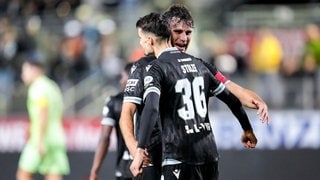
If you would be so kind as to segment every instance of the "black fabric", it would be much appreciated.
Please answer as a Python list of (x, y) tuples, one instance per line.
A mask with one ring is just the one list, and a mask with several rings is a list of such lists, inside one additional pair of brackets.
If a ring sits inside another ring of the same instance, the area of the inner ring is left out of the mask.
[[(131, 102), (137, 104), (137, 111), (135, 116), (136, 120), (135, 129), (136, 135), (135, 133), (136, 138), (138, 138), (138, 134), (140, 127), (140, 118), (144, 105), (142, 101), (144, 89), (144, 84), (143, 79), (147, 70), (149, 67), (150, 62), (154, 61), (157, 57), (150, 55), (140, 59), (136, 62), (134, 64), (129, 75), (126, 87), (124, 91), (124, 101)], [(160, 127), (158, 123), (156, 123), (153, 129), (151, 137), (147, 145), (149, 147), (151, 147), (161, 143), (161, 136)]]
[(216, 161), (212, 162), (201, 165), (191, 165), (183, 163), (182, 164), (170, 165), (164, 166), (162, 172), (163, 176), (165, 180), (218, 180), (219, 175), (218, 162)]

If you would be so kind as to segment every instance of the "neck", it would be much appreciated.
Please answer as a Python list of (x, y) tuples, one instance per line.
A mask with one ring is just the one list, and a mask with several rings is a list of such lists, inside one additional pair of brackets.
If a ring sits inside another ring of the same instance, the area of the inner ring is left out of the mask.
[(161, 52), (166, 49), (171, 47), (170, 43), (166, 41), (163, 41), (158, 44), (154, 46), (155, 57), (156, 56), (158, 58)]

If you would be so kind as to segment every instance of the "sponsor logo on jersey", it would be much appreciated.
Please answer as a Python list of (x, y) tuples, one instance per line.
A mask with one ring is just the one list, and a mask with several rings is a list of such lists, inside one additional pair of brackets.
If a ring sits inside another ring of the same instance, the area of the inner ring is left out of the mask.
[(188, 62), (193, 60), (190, 58), (184, 58), (182, 59), (177, 59), (179, 63), (180, 62)]
[(124, 90), (126, 92), (130, 92), (134, 91), (137, 84), (139, 80), (140, 79), (128, 79), (127, 82), (126, 86)]
[(185, 65), (181, 65), (181, 70), (182, 68), (183, 73), (189, 73), (198, 72), (197, 68), (196, 68), (195, 64), (183, 64)]
[(136, 86), (139, 80), (140, 79), (128, 79), (127, 82), (126, 86), (128, 87), (129, 86)]

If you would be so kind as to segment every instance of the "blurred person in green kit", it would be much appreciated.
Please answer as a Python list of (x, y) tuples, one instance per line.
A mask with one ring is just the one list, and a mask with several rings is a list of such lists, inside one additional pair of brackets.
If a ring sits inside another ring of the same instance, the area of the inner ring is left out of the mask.
[(21, 77), (24, 83), (28, 86), (27, 103), (27, 107), (30, 121), (29, 132), (29, 137), (20, 157), (16, 176), (18, 180), (27, 180), (32, 179), (34, 174), (38, 173), (44, 176), (46, 180), (59, 180), (63, 179), (63, 175), (69, 174), (70, 170), (68, 158), (66, 152), (66, 141), (62, 123), (63, 115), (63, 103), (62, 94), (57, 84), (45, 75), (44, 65), (44, 61), (40, 58), (39, 54), (32, 53), (26, 57), (26, 58), (22, 65), (22, 70)]

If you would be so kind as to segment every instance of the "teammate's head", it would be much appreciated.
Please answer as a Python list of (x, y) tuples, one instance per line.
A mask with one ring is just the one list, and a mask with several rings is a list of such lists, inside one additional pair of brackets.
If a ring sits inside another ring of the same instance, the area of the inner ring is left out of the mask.
[(140, 44), (141, 46), (144, 50), (145, 55), (152, 54), (154, 53), (153, 45), (158, 44), (169, 41), (170, 37), (170, 31), (166, 22), (161, 19), (159, 13), (151, 13), (142, 17), (136, 22), (136, 26), (140, 40)]
[(122, 72), (121, 71), (120, 84), (121, 88), (124, 89), (126, 85), (129, 74), (130, 74), (131, 68), (133, 64), (134, 63), (129, 62), (131, 63), (127, 63), (124, 68)]
[(191, 39), (191, 35), (193, 30), (194, 24), (194, 22), (190, 12), (189, 11), (184, 5), (179, 4), (175, 4), (171, 6), (162, 14), (162, 19), (163, 19), (168, 23), (171, 33), (171, 44), (176, 47), (181, 51), (185, 52), (186, 51), (188, 46)]

